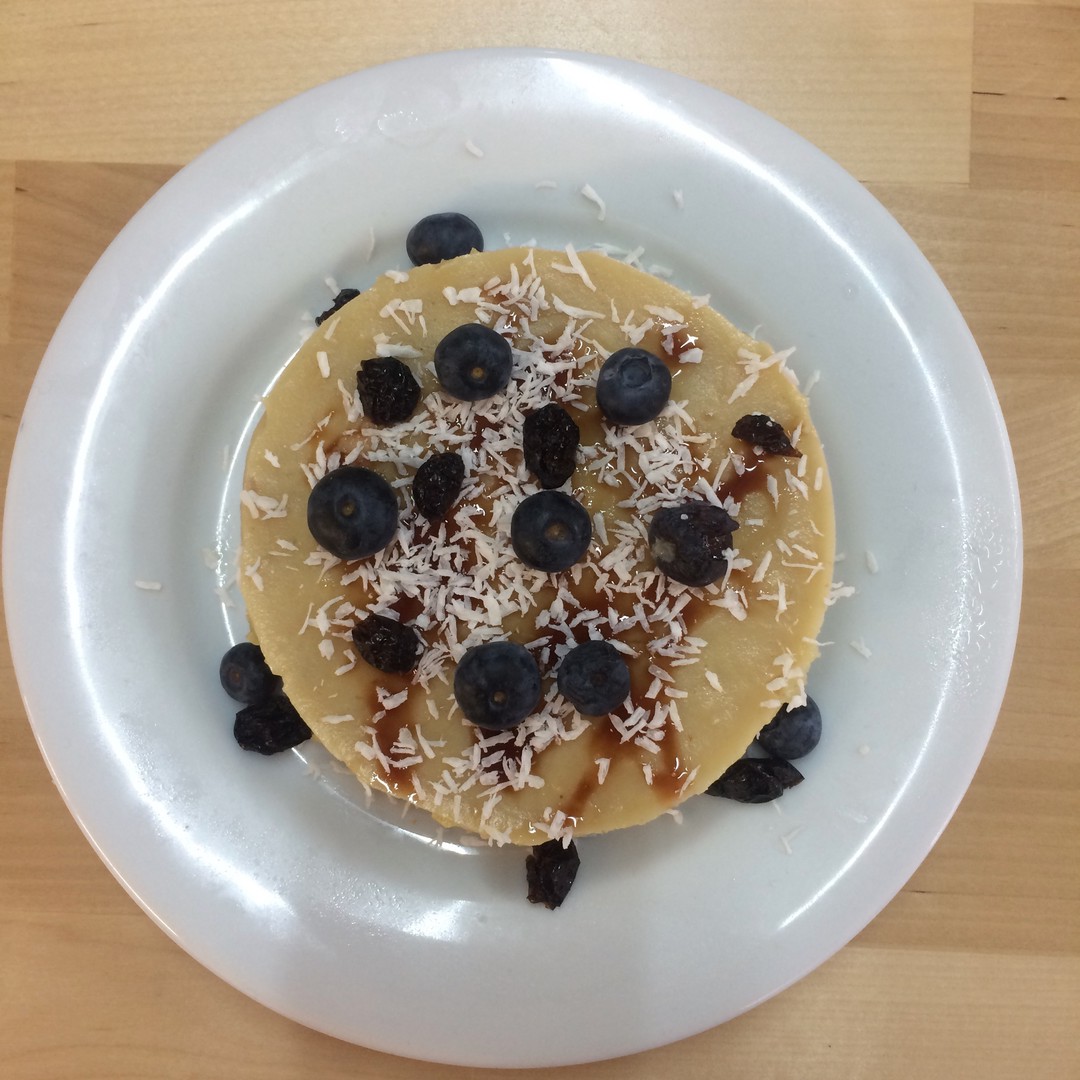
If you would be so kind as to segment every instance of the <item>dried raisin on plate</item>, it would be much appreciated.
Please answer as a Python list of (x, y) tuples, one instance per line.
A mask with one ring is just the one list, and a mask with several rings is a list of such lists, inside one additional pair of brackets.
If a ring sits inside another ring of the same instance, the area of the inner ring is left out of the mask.
[(658, 568), (669, 577), (681, 583), (702, 588), (717, 580), (728, 570), (733, 532), (739, 528), (739, 523), (724, 508), (694, 497), (674, 506), (662, 507), (653, 514), (647, 533), (650, 550)]
[(566, 898), (575, 880), (580, 864), (580, 858), (573, 840), (564, 848), (560, 840), (551, 840), (535, 847), (526, 859), (526, 874), (528, 886), (528, 900), (533, 903), (542, 903), (551, 910), (560, 906)]
[(580, 442), (580, 432), (577, 424), (565, 408), (555, 403), (550, 403), (525, 417), (523, 425), (523, 453), (526, 466), (537, 478), (543, 488), (557, 488), (570, 478), (575, 469), (577, 452)]
[(338, 311), (346, 304), (360, 295), (360, 291), (352, 288), (346, 288), (339, 291), (334, 298), (330, 307), (315, 317), (315, 326), (320, 325)]
[(802, 457), (801, 452), (795, 449), (782, 425), (765, 414), (755, 413), (742, 416), (734, 425), (731, 433), (733, 437), (761, 448), (766, 454), (795, 457)]
[(236, 714), (234, 726), (234, 737), (242, 749), (268, 755), (279, 753), (297, 746), (311, 737), (312, 732), (285, 694), (277, 693), (263, 702), (247, 706)]
[(735, 762), (711, 785), (705, 790), (707, 794), (745, 803), (762, 803), (771, 801), (782, 795), (785, 790), (803, 781), (803, 775), (791, 763), (779, 758), (744, 758)]
[(458, 453), (449, 451), (432, 455), (420, 465), (414, 478), (412, 488), (413, 501), (418, 513), (428, 520), (437, 520), (444, 517), (460, 494), (465, 474), (464, 461)]
[(352, 635), (361, 657), (371, 666), (382, 672), (400, 674), (414, 670), (423, 647), (422, 642), (414, 629), (406, 624), (382, 615), (370, 613), (353, 628)]
[(413, 413), (420, 399), (421, 391), (419, 384), (407, 365), (393, 356), (365, 360), (356, 375), (357, 392), (367, 417), (379, 426), (388, 426), (403, 422)]

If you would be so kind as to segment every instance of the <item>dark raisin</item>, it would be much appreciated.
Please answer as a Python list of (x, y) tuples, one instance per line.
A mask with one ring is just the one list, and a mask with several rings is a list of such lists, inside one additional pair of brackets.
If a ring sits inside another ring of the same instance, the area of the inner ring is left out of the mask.
[(794, 457), (802, 457), (801, 452), (792, 446), (790, 439), (781, 424), (764, 414), (755, 413), (742, 416), (735, 424), (731, 433), (733, 437), (762, 448), (766, 454)]
[(678, 505), (657, 510), (651, 520), (648, 530), (649, 545), (658, 568), (674, 580), (690, 586), (703, 587), (718, 579), (728, 568), (728, 551), (732, 548), (732, 532), (739, 528), (738, 522), (722, 508), (700, 499), (692, 499)]
[(432, 455), (420, 465), (413, 480), (412, 491), (413, 502), (418, 513), (430, 522), (444, 517), (460, 494), (465, 474), (464, 462), (459, 453), (451, 451)]
[(268, 755), (279, 753), (297, 746), (311, 737), (311, 730), (285, 695), (280, 693), (272, 696), (262, 703), (250, 705), (237, 713), (234, 725), (234, 737), (242, 749)]
[(804, 776), (788, 762), (778, 758), (744, 758), (735, 762), (711, 785), (705, 790), (707, 794), (745, 803), (762, 803), (771, 801), (783, 794), (784, 790), (801, 782)]
[(553, 910), (561, 905), (571, 889), (580, 865), (580, 859), (573, 839), (565, 849), (559, 840), (551, 840), (533, 848), (526, 860), (526, 873), (528, 888), (527, 899), (533, 903), (541, 903)]
[(371, 613), (353, 628), (352, 635), (361, 656), (367, 663), (378, 670), (388, 673), (404, 673), (414, 669), (423, 647), (422, 641), (412, 627), (385, 616)]
[(576, 465), (576, 453), (581, 440), (578, 426), (566, 409), (555, 403), (551, 403), (525, 417), (523, 425), (523, 452), (526, 466), (537, 478), (543, 488), (558, 488), (573, 474)]
[(412, 414), (419, 402), (421, 390), (409, 367), (397, 358), (387, 357), (366, 360), (361, 365), (356, 377), (357, 391), (367, 417), (381, 427), (403, 422)]
[(787, 760), (776, 756), (760, 759), (762, 769), (766, 770), (780, 782), (785, 790), (795, 786), (802, 782), (804, 777), (800, 770)]
[(331, 306), (315, 318), (315, 326), (320, 325), (339, 310), (346, 304), (360, 295), (360, 291), (352, 288), (347, 288), (339, 291), (332, 302)]

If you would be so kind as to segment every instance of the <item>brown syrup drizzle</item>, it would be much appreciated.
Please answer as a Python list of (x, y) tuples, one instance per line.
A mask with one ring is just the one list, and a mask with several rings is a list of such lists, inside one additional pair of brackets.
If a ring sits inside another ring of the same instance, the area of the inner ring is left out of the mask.
[(736, 502), (741, 504), (749, 494), (765, 492), (770, 471), (768, 463), (764, 458), (758, 458), (751, 453), (748, 457), (746, 467), (741, 474), (736, 473), (721, 482), (718, 494), (722, 501), (729, 497)]
[(482, 447), (487, 432), (496, 429), (496, 425), (491, 422), (487, 417), (477, 415), (474, 419), (473, 433), (469, 443), (470, 447), (473, 451), (477, 451)]
[(697, 346), (698, 340), (697, 336), (689, 333), (688, 329), (683, 329), (675, 332), (672, 336), (672, 352), (669, 354), (672, 361), (678, 363), (684, 353)]
[[(689, 772), (680, 761), (681, 742), (678, 731), (669, 726), (660, 741), (658, 758), (639, 748), (639, 764), (653, 764), (653, 787), (660, 792), (664, 802), (674, 803)], [(613, 760), (624, 745), (629, 751), (633, 743), (623, 743), (621, 735), (610, 718), (606, 716), (593, 719), (591, 731), (585, 737), (589, 739), (590, 755)], [(648, 654), (644, 653), (630, 662), (631, 682), (630, 707), (623, 705), (614, 714), (621, 720), (628, 719), (632, 710), (641, 707), (648, 709), (653, 705), (645, 696), (653, 678), (648, 671)], [(560, 808), (570, 819), (581, 820), (592, 797), (601, 785), (596, 771), (591, 771), (584, 776), (569, 797), (563, 800)]]
[(394, 612), (400, 622), (405, 623), (410, 623), (426, 610), (426, 604), (418, 597), (413, 597), (401, 592), (390, 606), (390, 610)]
[(389, 710), (384, 717), (372, 724), (372, 720), (383, 708), (379, 701), (378, 690), (382, 688), (396, 694), (410, 685), (411, 681), (409, 676), (382, 673), (379, 683), (371, 683), (368, 688), (368, 724), (374, 727), (373, 739), (384, 759), (391, 763), (388, 772), (376, 762), (371, 763), (376, 766), (375, 777), (383, 783), (391, 794), (406, 798), (415, 793), (410, 779), (415, 766), (395, 766), (390, 752), (401, 725), (395, 722), (392, 728), (385, 722), (396, 710)]

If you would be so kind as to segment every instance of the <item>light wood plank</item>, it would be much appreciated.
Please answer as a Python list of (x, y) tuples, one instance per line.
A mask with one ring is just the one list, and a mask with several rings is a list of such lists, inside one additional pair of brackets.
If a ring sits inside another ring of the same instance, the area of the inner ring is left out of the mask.
[(1080, 8), (1080, 0), (981, 0), (986, 6), (999, 5), (1017, 8), (1046, 8), (1069, 9)]
[(1006, 415), (1020, 486), (1025, 534), (1025, 566), (1030, 570), (1044, 569), (1049, 573), (1080, 569), (1080, 484), (1072, 464), (1080, 453), (1080, 371), (1076, 370), (1067, 375), (999, 376), (997, 382), (998, 393)]
[[(970, 791), (934, 854), (911, 882), (911, 888), (1028, 899), (1035, 916), (1040, 898), (1070, 902), (1080, 910), (1080, 833), (1068, 824), (1080, 818), (1080, 748), (1073, 731), (1074, 658), (1080, 649), (1080, 570), (1037, 569), (1025, 574), (1024, 598), (1025, 616), (1019, 636), (1012, 676), (998, 724)], [(1062, 927), (1058, 947), (1080, 956), (1080, 922)], [(1007, 937), (987, 939), (988, 948), (1010, 947)]]
[(1076, 343), (1080, 341), (1080, 196), (1065, 192), (988, 191), (936, 186), (874, 185), (873, 189), (913, 237), (938, 271), (970, 326), (992, 377), (1003, 409), (1019, 475), (1025, 527), (1025, 566), (1031, 569), (1080, 569), (1080, 486), (1072, 463), (1080, 454), (1080, 372), (1075, 363)]
[[(12, 450), (25, 401), (42, 356), (43, 348), (32, 344), (0, 343), (0, 493), (5, 493)], [(0, 642), (4, 641), (2, 625), (0, 626)], [(0, 662), (6, 659), (6, 653), (0, 652)], [(11, 672), (9, 664), (4, 673)]]
[(1069, 192), (971, 191), (958, 187), (874, 184), (870, 188), (899, 220), (935, 267), (966, 318), (993, 376), (1068, 376), (1075, 371), (1072, 346), (1080, 337), (1080, 197)]
[(11, 333), (16, 340), (47, 342), (80, 284), (110, 242), (130, 218), (175, 170), (169, 166), (141, 165), (63, 164), (44, 162), (20, 162), (16, 164), (13, 252), (19, 271), (13, 285)]
[(0, 345), (10, 339), (11, 295), (13, 281), (12, 252), (12, 242), (14, 222), (14, 167), (12, 163), (0, 161)]
[(531, 45), (614, 54), (677, 71), (745, 99), (794, 127), (864, 179), (965, 181), (970, 119), (971, 5), (963, 0), (834, 0), (826, 4), (773, 0), (765, 14), (758, 0), (731, 0), (719, 6), (672, 0), (659, 12), (650, 0), (584, 5), (564, 0), (509, 0), (495, 7), (470, 3), (407, 10), (393, 0), (368, 0), (357, 18), (329, 0), (291, 6), (241, 0), (224, 5), (198, 0), (177, 6), (164, 0), (58, 0), (45, 6), (34, 0), (8, 0), (0, 81), (0, 158), (183, 163), (245, 120), (304, 89), (361, 68), (423, 52), (469, 47)]
[(1074, 735), (1075, 657), (1080, 649), (1080, 571), (1030, 570), (1025, 576), (1024, 613), (1012, 676), (990, 745), (969, 791), (935, 849), (887, 911), (858, 937), (857, 945), (904, 947), (915, 943), (944, 951), (964, 950), (1080, 957), (1080, 835), (1072, 824), (1080, 818), (1080, 745)]
[[(958, 952), (858, 948), (845, 951), (787, 993), (728, 1024), (671, 1046), (625, 1059), (559, 1070), (564, 1080), (650, 1080), (658, 1076), (714, 1077), (720, 1061), (726, 1077), (822, 1080), (877, 1078), (884, 1080), (952, 1080), (955, 1076), (1017, 1077), (1036, 1059), (1042, 1080), (1073, 1080), (1080, 1065), (1080, 1046), (1061, 1035), (1073, 1025), (1072, 1003), (1080, 989), (1080, 962), (1075, 958), (1009, 956), (988, 951)], [(20, 1000), (5, 1002), (10, 1034), (0, 1052), (4, 1076), (72, 1080), (157, 1075), (164, 1060), (174, 1076), (228, 1076), (236, 1080), (293, 1080), (313, 1076), (359, 1080), (426, 1080), (478, 1076), (477, 1071), (420, 1063), (348, 1046), (280, 1018), (233, 991), (182, 954), (161, 948), (164, 937), (145, 920), (104, 915), (71, 928), (30, 915), (0, 923), (0, 942), (11, 965), (25, 973)], [(40, 964), (39, 956), (61, 943), (82, 975), (80, 988)], [(496, 1070), (482, 1073), (494, 1080), (550, 1075), (542, 1070)], [(117, 951), (126, 956), (125, 980), (114, 978)], [(991, 1044), (982, 1035), (989, 1025), (1000, 1034)]]
[(1012, 4), (976, 4), (975, 9), (975, 48), (978, 59), (973, 71), (973, 95), (971, 184), (996, 188), (1034, 188), (1051, 191), (1080, 191), (1080, 7), (1042, 6), (1035, 8)]

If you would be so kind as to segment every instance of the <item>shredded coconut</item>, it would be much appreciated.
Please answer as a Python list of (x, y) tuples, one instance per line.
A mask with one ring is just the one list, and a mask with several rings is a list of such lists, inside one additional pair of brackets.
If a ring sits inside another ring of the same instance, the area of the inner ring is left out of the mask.
[(590, 184), (586, 183), (580, 190), (580, 194), (593, 203), (598, 207), (597, 221), (603, 222), (606, 217), (606, 205), (604, 201), (593, 188)]

